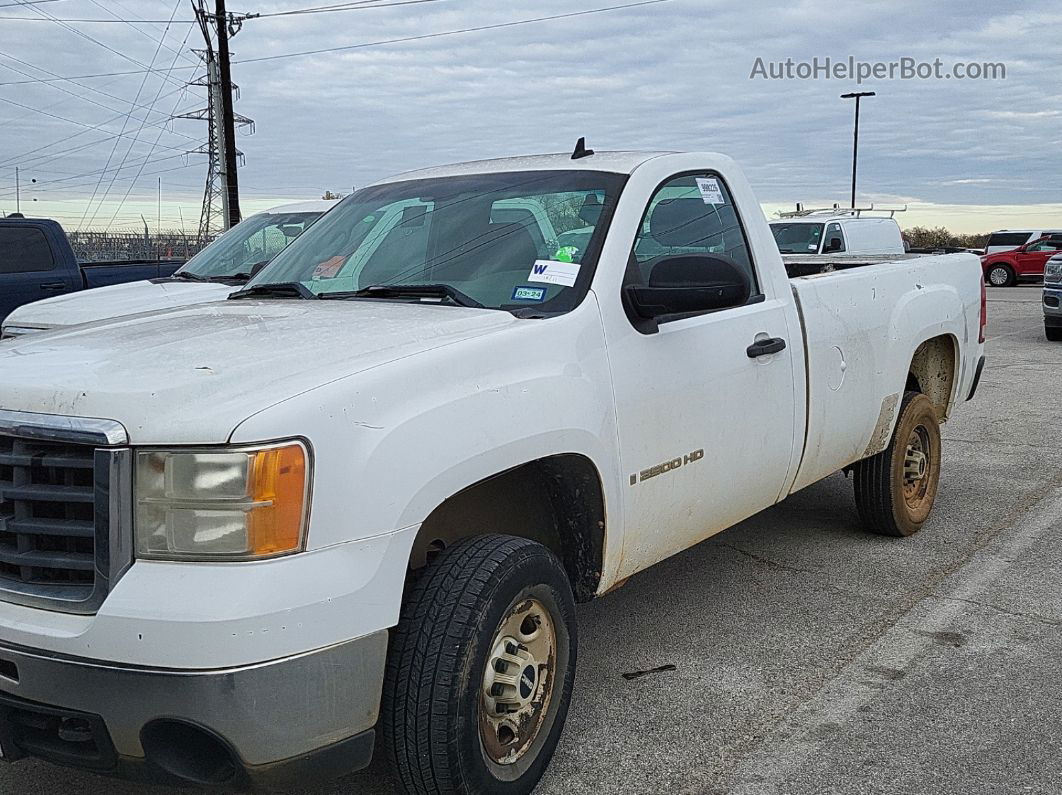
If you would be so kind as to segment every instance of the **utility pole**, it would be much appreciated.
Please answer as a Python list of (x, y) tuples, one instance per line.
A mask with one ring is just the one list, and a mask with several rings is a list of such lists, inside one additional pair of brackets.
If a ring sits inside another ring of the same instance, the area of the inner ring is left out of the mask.
[[(193, 8), (205, 42), (205, 49), (195, 51), (204, 62), (207, 73), (192, 81), (192, 85), (205, 86), (208, 91), (207, 106), (175, 117), (208, 121), (208, 141), (193, 153), (208, 155), (208, 166), (198, 236), (199, 244), (204, 245), (241, 219), (236, 168), (243, 155), (236, 147), (234, 129), (238, 126), (254, 133), (253, 120), (233, 112), (233, 98), (238, 96), (238, 87), (230, 80), (228, 42), (229, 34), (241, 24), (242, 17), (227, 19), (223, 0), (218, 0), (214, 12), (207, 11), (206, 0), (193, 0)], [(222, 75), (222, 51), (224, 55), (226, 81)], [(215, 51), (214, 36), (215, 29), (219, 45)]]
[(855, 99), (855, 113), (852, 166), (851, 203), (851, 208), (855, 210), (856, 204), (856, 186), (857, 166), (858, 144), (860, 100), (863, 97), (875, 96), (877, 92), (855, 92), (841, 95), (841, 99)]
[(237, 172), (237, 158), (235, 140), (235, 123), (233, 111), (232, 85), (230, 65), (228, 18), (224, 0), (215, 0), (215, 22), (217, 34), (217, 57), (220, 85), (220, 94), (222, 110), (222, 126), (224, 193), (227, 198), (225, 205), (226, 219), (226, 228), (236, 225), (241, 221)]

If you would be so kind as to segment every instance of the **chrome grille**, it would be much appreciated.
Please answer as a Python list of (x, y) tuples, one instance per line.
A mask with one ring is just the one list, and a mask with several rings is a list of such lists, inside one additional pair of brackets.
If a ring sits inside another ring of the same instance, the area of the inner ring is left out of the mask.
[(62, 417), (0, 410), (0, 600), (64, 612), (94, 613), (113, 584), (131, 562), (129, 491), (131, 486), (130, 450), (119, 446), (126, 441), (124, 429), (111, 421)]

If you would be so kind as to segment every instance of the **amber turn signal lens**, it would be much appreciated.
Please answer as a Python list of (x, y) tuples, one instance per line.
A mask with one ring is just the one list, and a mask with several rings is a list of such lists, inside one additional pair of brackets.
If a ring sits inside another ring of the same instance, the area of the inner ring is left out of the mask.
[(307, 490), (307, 466), (305, 449), (299, 443), (260, 451), (255, 454), (252, 468), (251, 487), (252, 500), (255, 506), (248, 514), (248, 537), (249, 555), (253, 557), (267, 556), (298, 551), (302, 546)]

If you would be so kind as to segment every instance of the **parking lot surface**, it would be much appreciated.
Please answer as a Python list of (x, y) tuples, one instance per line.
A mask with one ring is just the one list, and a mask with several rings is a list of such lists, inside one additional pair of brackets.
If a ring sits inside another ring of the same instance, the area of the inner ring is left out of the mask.
[[(977, 396), (944, 427), (944, 463), (935, 512), (920, 534), (908, 539), (877, 538), (859, 529), (850, 483), (840, 473), (795, 495), (785, 502), (639, 575), (614, 594), (579, 609), (580, 655), (575, 695), (558, 752), (538, 791), (542, 793), (714, 793), (799, 795), (815, 793), (1056, 793), (1062, 791), (1062, 635), (1062, 345), (1044, 340), (1039, 286), (989, 290), (988, 361)], [(15, 795), (62, 792), (159, 795), (177, 790), (139, 787), (33, 762), (0, 768), (0, 792)], [(301, 794), (392, 793), (383, 776), (371, 770)], [(665, 665), (676, 668), (626, 680), (621, 674)]]

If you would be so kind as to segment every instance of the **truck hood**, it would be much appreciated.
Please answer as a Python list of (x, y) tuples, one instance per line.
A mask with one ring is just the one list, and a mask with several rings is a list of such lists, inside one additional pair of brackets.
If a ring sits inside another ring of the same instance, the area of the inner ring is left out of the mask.
[(218, 283), (207, 283), (178, 280), (142, 281), (102, 287), (58, 296), (19, 307), (6, 318), (3, 325), (27, 328), (52, 329), (109, 319), (143, 312), (187, 306), (224, 299), (233, 291), (240, 288)]
[(133, 443), (222, 443), (240, 422), (261, 410), (290, 397), (353, 374), (441, 346), (500, 330), (520, 321), (506, 312), (435, 305), (365, 301), (245, 300), (241, 299), (118, 319), (105, 323), (37, 334), (0, 342), (0, 409), (114, 419), (124, 424)]

